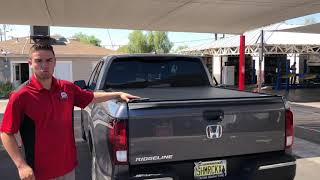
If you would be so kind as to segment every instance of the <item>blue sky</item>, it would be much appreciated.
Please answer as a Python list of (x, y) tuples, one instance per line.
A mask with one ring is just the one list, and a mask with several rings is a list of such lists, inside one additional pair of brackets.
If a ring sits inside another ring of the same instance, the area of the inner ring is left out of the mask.
[[(93, 35), (100, 39), (102, 42), (101, 44), (107, 48), (113, 49), (117, 49), (121, 45), (127, 44), (128, 40), (128, 36), (131, 31), (132, 30), (109, 29), (88, 28), (68, 27), (50, 27), (50, 35), (58, 34), (62, 35), (66, 37), (70, 37), (76, 33), (81, 32), (88, 35)], [(214, 39), (214, 34), (210, 33), (197, 33), (175, 32), (169, 32), (169, 37), (170, 41), (174, 42), (174, 48), (175, 48), (181, 45), (187, 45), (190, 47), (209, 42)], [(30, 31), (30, 27), (26, 25), (8, 25), (7, 30), (10, 30), (7, 34), (7, 38), (16, 37), (21, 37), (28, 36)], [(286, 21), (287, 23), (292, 24), (302, 24), (304, 21), (304, 19), (310, 17), (317, 22), (320, 22), (320, 13), (302, 17)], [(108, 31), (110, 35), (111, 38), (109, 38)], [(112, 48), (111, 44), (115, 45)], [(0, 28), (2, 28), (2, 25), (0, 25)]]
[[(124, 45), (128, 43), (128, 34), (133, 30), (114, 29), (110, 29), (90, 28), (68, 27), (60, 27), (56, 26), (50, 28), (50, 35), (58, 34), (62, 35), (66, 37), (70, 37), (75, 34), (79, 32), (89, 35), (93, 35), (100, 39), (102, 42), (101, 44), (108, 48), (112, 48), (112, 44), (115, 49), (119, 47), (120, 45)], [(209, 41), (214, 38), (214, 34), (210, 33), (197, 33), (175, 32), (169, 32), (169, 37), (170, 41), (174, 42), (174, 45), (177, 46), (186, 44), (187, 45), (192, 45), (201, 44)], [(12, 31), (7, 33), (7, 38), (14, 37), (21, 37), (28, 36), (30, 31), (30, 26), (20, 25), (10, 25), (6, 28)], [(110, 35), (111, 38), (109, 38), (108, 31)]]

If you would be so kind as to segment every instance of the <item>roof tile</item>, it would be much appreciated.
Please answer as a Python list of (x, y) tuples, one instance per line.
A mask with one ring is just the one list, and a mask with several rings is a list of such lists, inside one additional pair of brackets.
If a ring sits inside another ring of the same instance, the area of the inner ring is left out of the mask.
[[(65, 45), (53, 45), (54, 50), (56, 55), (76, 55), (74, 56), (80, 55), (84, 55), (103, 56), (113, 54), (118, 54), (118, 52), (113, 50), (95, 46), (90, 44), (83, 43), (75, 40), (69, 40), (69, 42), (64, 44)], [(5, 52), (8, 54), (15, 55), (27, 55), (29, 52), (29, 50), (33, 43), (28, 37), (24, 37), (22, 38), (17, 38), (5, 41), (0, 42), (0, 51)]]

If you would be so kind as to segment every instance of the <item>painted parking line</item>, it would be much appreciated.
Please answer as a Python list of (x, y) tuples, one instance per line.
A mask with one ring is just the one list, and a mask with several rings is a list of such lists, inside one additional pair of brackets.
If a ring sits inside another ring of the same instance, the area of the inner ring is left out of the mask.
[(294, 154), (300, 158), (309, 158), (311, 161), (311, 159), (316, 162), (319, 163), (320, 163), (319, 159), (320, 155), (320, 145), (316, 143), (311, 142), (300, 138), (295, 137), (295, 139), (293, 147), (293, 154)]
[[(299, 126), (295, 126), (297, 127), (308, 130), (320, 133), (320, 130), (318, 129), (312, 128), (312, 127), (297, 125)], [(319, 127), (318, 126), (318, 128), (319, 128)]]
[(303, 127), (317, 130), (320, 130), (320, 126), (316, 126), (302, 125), (298, 125), (299, 127)]

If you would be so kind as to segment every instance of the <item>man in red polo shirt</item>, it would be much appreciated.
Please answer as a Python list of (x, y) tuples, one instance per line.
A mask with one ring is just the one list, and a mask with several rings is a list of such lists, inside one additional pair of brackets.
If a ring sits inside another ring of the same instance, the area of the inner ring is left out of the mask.
[[(34, 44), (30, 50), (28, 63), (31, 67), (33, 74), (29, 81), (21, 86), (16, 91), (12, 93), (5, 111), (1, 128), (1, 138), (4, 146), (10, 156), (18, 169), (20, 178), (24, 180), (41, 180), (56, 179), (75, 180), (75, 175), (74, 170), (77, 164), (76, 148), (73, 131), (72, 118), (73, 107), (76, 106), (83, 108), (92, 102), (94, 103), (106, 101), (115, 98), (120, 98), (128, 102), (130, 98), (139, 98), (122, 92), (112, 92), (114, 93), (101, 92), (97, 93), (83, 90), (77, 86), (67, 81), (55, 79), (53, 75), (56, 62), (54, 51), (51, 45), (43, 44)], [(25, 151), (25, 160), (20, 152), (14, 136), (19, 130), (20, 132)]]

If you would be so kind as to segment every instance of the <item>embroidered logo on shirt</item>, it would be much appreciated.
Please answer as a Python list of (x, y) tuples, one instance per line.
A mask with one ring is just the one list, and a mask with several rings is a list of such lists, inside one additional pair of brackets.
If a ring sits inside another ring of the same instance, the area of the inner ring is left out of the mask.
[(61, 92), (60, 95), (60, 100), (64, 100), (68, 99), (68, 96), (66, 92)]

